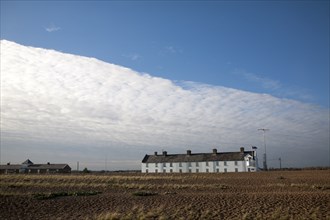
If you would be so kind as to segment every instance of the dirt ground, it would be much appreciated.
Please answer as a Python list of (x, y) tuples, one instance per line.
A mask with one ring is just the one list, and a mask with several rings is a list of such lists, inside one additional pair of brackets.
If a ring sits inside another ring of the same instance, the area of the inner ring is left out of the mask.
[(304, 171), (278, 171), (250, 173), (202, 174), (146, 174), (124, 173), (77, 175), (0, 175), (0, 219), (330, 219), (330, 170), (306, 170)]

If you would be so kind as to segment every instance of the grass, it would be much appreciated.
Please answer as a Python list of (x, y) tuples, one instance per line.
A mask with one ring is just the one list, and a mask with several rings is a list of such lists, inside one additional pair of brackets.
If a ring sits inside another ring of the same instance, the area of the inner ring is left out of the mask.
[(45, 193), (38, 193), (32, 194), (33, 197), (39, 200), (49, 199), (58, 198), (56, 197), (73, 196), (88, 196), (100, 194), (102, 192), (95, 191), (91, 191), (85, 192), (79, 191), (77, 192), (63, 192)]
[[(0, 198), (12, 202), (3, 205), (25, 209), (17, 201), (27, 198), (36, 205), (41, 204), (38, 200), (51, 200), (43, 203), (53, 203), (52, 199), (65, 197), (86, 196), (82, 199), (74, 198), (75, 204), (66, 204), (73, 207), (79, 202), (83, 207), (92, 200), (102, 201), (87, 211), (82, 209), (83, 214), (69, 213), (68, 215), (78, 216), (86, 215), (86, 219), (185, 219), (246, 219), (330, 219), (326, 210), (326, 201), (329, 201), (330, 179), (326, 171), (312, 172), (275, 172), (219, 174), (130, 174), (117, 174), (97, 175), (93, 174), (75, 175), (0, 175)], [(88, 198), (87, 196), (98, 195), (101, 191), (103, 196)], [(70, 212), (70, 207), (66, 210)], [(26, 209), (24, 213), (30, 211)]]
[[(185, 208), (178, 207), (177, 211), (172, 212), (168, 212), (166, 208), (162, 206), (148, 209), (142, 206), (135, 206), (131, 211), (127, 212), (113, 211), (115, 212), (106, 212), (95, 216), (95, 220), (129, 220), (133, 219), (142, 220), (156, 219), (160, 220), (175, 219), (181, 220), (188, 219), (200, 219), (207, 220), (220, 219), (216, 216), (221, 216), (221, 210), (218, 209), (214, 210), (207, 209), (203, 210), (194, 210), (189, 206)], [(262, 220), (264, 219), (275, 220), (307, 219), (314, 220), (318, 220), (320, 215), (321, 216), (319, 208), (310, 209), (307, 213), (299, 214), (294, 217), (290, 212), (289, 208), (278, 207), (266, 217), (263, 213), (259, 212), (248, 211), (240, 215), (239, 214), (230, 219), (245, 220)], [(330, 218), (326, 218), (326, 220), (329, 220)]]
[(157, 195), (159, 194), (155, 192), (145, 191), (137, 191), (133, 193), (132, 194), (132, 195), (137, 196), (152, 196)]

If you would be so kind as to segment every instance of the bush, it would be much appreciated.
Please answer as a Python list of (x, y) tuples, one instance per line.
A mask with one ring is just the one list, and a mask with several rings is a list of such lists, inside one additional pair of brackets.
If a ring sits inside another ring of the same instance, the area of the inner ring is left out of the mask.
[(90, 171), (85, 167), (82, 172), (85, 173), (90, 173)]
[(33, 194), (33, 197), (39, 200), (51, 199), (53, 198), (67, 196), (87, 196), (100, 194), (102, 192), (94, 191), (90, 191), (86, 192), (64, 192), (46, 193), (39, 193)]
[(143, 191), (136, 191), (138, 192), (134, 192), (133, 195), (136, 196), (151, 196), (159, 194), (155, 192)]

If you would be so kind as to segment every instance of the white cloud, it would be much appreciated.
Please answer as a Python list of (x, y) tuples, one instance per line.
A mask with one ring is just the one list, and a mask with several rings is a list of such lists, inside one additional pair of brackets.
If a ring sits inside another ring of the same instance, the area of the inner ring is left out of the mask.
[(168, 45), (164, 47), (159, 51), (159, 55), (163, 56), (170, 55), (178, 54), (183, 53), (183, 50), (172, 45)]
[(235, 74), (237, 74), (241, 75), (247, 80), (251, 82), (257, 83), (261, 85), (263, 88), (267, 89), (276, 90), (281, 88), (282, 86), (280, 82), (276, 80), (271, 79), (264, 77), (262, 77), (254, 73), (248, 72), (247, 72), (244, 70), (235, 70)]
[[(262, 146), (262, 135), (257, 128), (271, 128), (267, 135), (269, 158), (282, 157), (283, 161), (298, 166), (306, 166), (327, 165), (329, 152), (329, 110), (287, 99), (280, 99), (272, 96), (253, 93), (222, 87), (218, 87), (190, 82), (182, 82), (178, 83), (144, 74), (129, 69), (90, 58), (60, 53), (55, 51), (26, 47), (7, 41), (1, 41), (1, 126), (2, 162), (15, 161), (19, 162), (27, 157), (36, 157), (40, 160), (57, 160), (74, 162), (80, 160), (92, 168), (103, 168), (103, 162), (98, 165), (91, 161), (104, 160), (104, 152), (108, 154), (109, 162), (123, 160), (122, 168), (139, 168), (138, 162), (145, 154), (165, 149), (170, 153), (180, 153), (189, 148), (196, 152), (206, 152), (217, 146), (219, 151), (236, 151), (240, 146), (248, 147), (252, 145)], [(116, 168), (121, 167), (116, 162)], [(133, 161), (129, 166), (128, 160)]]
[(129, 54), (124, 54), (123, 57), (125, 57), (133, 61), (136, 61), (142, 58), (142, 56), (136, 53), (131, 53)]
[(174, 48), (174, 46), (169, 46), (165, 47), (166, 50), (171, 53), (177, 53), (177, 49)]
[(255, 83), (256, 84), (260, 86), (267, 91), (269, 91), (273, 94), (277, 96), (282, 97), (293, 98), (305, 101), (312, 101), (314, 97), (311, 95), (309, 93), (306, 89), (298, 88), (300, 87), (290, 85), (290, 87), (287, 86), (280, 82), (280, 81), (261, 76), (257, 74), (245, 71), (246, 70), (240, 69), (235, 69), (234, 74), (241, 76), (249, 82)]
[(61, 30), (61, 28), (52, 24), (53, 25), (49, 25), (51, 26), (45, 28), (46, 31), (49, 32), (55, 32)]

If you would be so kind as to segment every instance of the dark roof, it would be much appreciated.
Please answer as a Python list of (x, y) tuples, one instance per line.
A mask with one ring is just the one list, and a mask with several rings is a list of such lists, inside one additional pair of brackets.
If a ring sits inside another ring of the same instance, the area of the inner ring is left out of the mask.
[(63, 169), (67, 166), (69, 165), (66, 164), (34, 164), (27, 167), (30, 169)]
[(0, 165), (0, 169), (3, 170), (8, 169), (15, 170), (13, 169), (17, 170), (21, 168), (23, 166), (19, 164), (13, 164), (11, 165)]
[(28, 159), (21, 164), (33, 164), (33, 162)]
[(53, 164), (49, 163), (45, 164), (34, 164), (28, 159), (21, 164), (14, 164), (0, 165), (0, 169), (2, 170), (7, 169), (28, 169), (26, 168), (31, 169), (63, 169), (67, 167), (71, 169), (69, 165), (67, 164)]
[(189, 154), (191, 155), (185, 154), (169, 154), (163, 155), (165, 154), (159, 155), (145, 155), (144, 160), (143, 158), (142, 163), (154, 163), (175, 162), (193, 162), (214, 161), (239, 161), (244, 160), (245, 156), (249, 155), (254, 156), (253, 151), (245, 151), (243, 152), (235, 152), (213, 153), (203, 153)]

